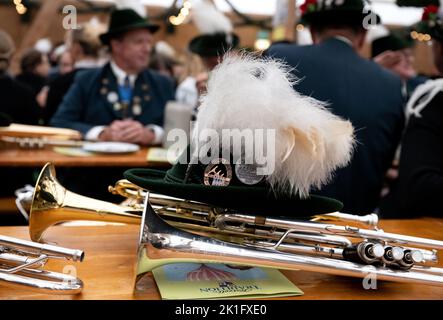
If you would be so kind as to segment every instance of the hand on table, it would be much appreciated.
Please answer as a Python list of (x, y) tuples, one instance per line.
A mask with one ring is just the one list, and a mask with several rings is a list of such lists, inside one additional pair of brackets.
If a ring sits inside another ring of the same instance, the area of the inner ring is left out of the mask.
[(114, 141), (132, 143), (143, 145), (151, 145), (155, 138), (155, 133), (150, 129), (143, 126), (140, 122), (129, 119), (124, 120), (118, 120), (113, 122), (110, 126), (106, 127), (100, 135), (99, 138), (102, 141)]

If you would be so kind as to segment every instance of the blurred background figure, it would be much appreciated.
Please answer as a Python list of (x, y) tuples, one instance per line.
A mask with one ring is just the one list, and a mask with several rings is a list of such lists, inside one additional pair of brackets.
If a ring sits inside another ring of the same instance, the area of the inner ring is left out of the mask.
[(405, 86), (405, 95), (409, 97), (417, 86), (427, 81), (429, 78), (418, 75), (415, 69), (414, 44), (414, 40), (410, 37), (410, 33), (406, 29), (389, 30), (383, 26), (378, 26), (378, 27), (371, 29), (368, 36), (372, 41), (371, 48), (372, 46), (371, 54), (373, 61), (396, 74), (401, 78)]
[(46, 105), (44, 111), (44, 121), (48, 125), (50, 120), (55, 113), (72, 84), (77, 73), (83, 70), (96, 68), (100, 66), (100, 56), (104, 48), (98, 36), (106, 31), (106, 25), (101, 23), (97, 18), (93, 18), (88, 22), (82, 25), (77, 29), (69, 31), (66, 38), (65, 50), (61, 55), (59, 61), (59, 75), (50, 83)]
[[(314, 45), (302, 46), (291, 44), (278, 44), (271, 47), (267, 54), (273, 57), (284, 60), (294, 69), (293, 73), (300, 81), (295, 84), (295, 90), (303, 94), (326, 102), (333, 113), (351, 121), (356, 129), (357, 144), (350, 165), (337, 171), (330, 184), (326, 185), (321, 191), (313, 190), (313, 193), (335, 198), (343, 202), (345, 211), (354, 214), (362, 214), (374, 212), (379, 203), (384, 176), (391, 164), (402, 134), (404, 118), (404, 100), (402, 94), (402, 84), (399, 77), (376, 64), (360, 56), (358, 52), (364, 45), (367, 31), (363, 22), (368, 14), (364, 9), (364, 2), (360, 0), (331, 1), (329, 6), (320, 6), (314, 1), (310, 1), (303, 8), (302, 23), (309, 26)], [(372, 12), (375, 22), (380, 22), (380, 18)]]
[(174, 82), (176, 87), (180, 77), (183, 71), (183, 63), (179, 59), (175, 50), (167, 42), (163, 41), (158, 41), (154, 46), (149, 66), (150, 69), (155, 70), (161, 74), (171, 78)]
[(15, 77), (17, 80), (30, 88), (39, 107), (38, 124), (44, 124), (43, 115), (43, 108), (46, 103), (48, 90), (47, 86), (51, 67), (49, 62), (48, 55), (45, 53), (36, 49), (30, 49), (22, 55), (21, 64), (21, 73)]
[(29, 124), (38, 124), (39, 110), (35, 98), (35, 92), (30, 87), (25, 85), (11, 77), (8, 73), (12, 56), (13, 56), (15, 50), (15, 46), (11, 37), (4, 31), (0, 29), (0, 95), (2, 100), (0, 104), (0, 112), (8, 115), (11, 120), (16, 123)]
[(183, 72), (181, 74), (178, 81), (179, 83), (176, 93), (176, 101), (196, 108), (198, 104), (199, 95), (199, 91), (204, 93), (207, 79), (207, 72), (205, 67), (200, 56), (188, 51), (183, 58), (184, 62)]
[(35, 49), (30, 49), (22, 56), (20, 65), (21, 67), (21, 73), (17, 75), (16, 79), (23, 84), (28, 86), (36, 97), (42, 89), (47, 83), (48, 78), (50, 70), (50, 66), (47, 54), (41, 52)]
[(59, 75), (64, 75), (69, 73), (73, 71), (74, 69), (74, 60), (72, 55), (70, 51), (66, 50), (60, 56), (58, 60), (58, 67)]
[(67, 49), (67, 45), (63, 44), (59, 46), (51, 53), (50, 58), (52, 68), (50, 74), (50, 82), (60, 75), (64, 75), (74, 70), (74, 61), (70, 51)]
[[(19, 82), (10, 76), (8, 72), (11, 60), (15, 50), (15, 46), (13, 41), (9, 34), (0, 29), (0, 95), (1, 99), (0, 108), (0, 120), (6, 126), (9, 122), (34, 125), (38, 124), (39, 109), (34, 96), (34, 92), (28, 87)], [(12, 197), (15, 190), (22, 187), (26, 184), (32, 181), (32, 169), (24, 168), (0, 168), (0, 175), (3, 181), (8, 183), (0, 183), (0, 197)]]
[(213, 2), (209, 0), (203, 0), (193, 5), (192, 14), (192, 20), (201, 34), (192, 39), (189, 44), (189, 50), (200, 57), (206, 70), (195, 75), (189, 74), (177, 88), (176, 94), (177, 100), (192, 104), (197, 108), (198, 104), (198, 97), (206, 91), (206, 85), (209, 74), (222, 60), (224, 54), (238, 47), (240, 42), (239, 37), (233, 31), (233, 25), (229, 18), (219, 11)]
[[(407, 111), (408, 123), (402, 143), (399, 171), (399, 176), (395, 186), (384, 201), (381, 207), (381, 216), (386, 217), (405, 218), (409, 217), (437, 215), (441, 217), (443, 210), (443, 203), (441, 199), (443, 187), (443, 79), (431, 80), (418, 87), (407, 104)], [(443, 8), (440, 7), (435, 15), (423, 15), (423, 21), (416, 26), (418, 31), (432, 36), (433, 61), (442, 76), (443, 72)], [(429, 6), (425, 11), (430, 11)]]

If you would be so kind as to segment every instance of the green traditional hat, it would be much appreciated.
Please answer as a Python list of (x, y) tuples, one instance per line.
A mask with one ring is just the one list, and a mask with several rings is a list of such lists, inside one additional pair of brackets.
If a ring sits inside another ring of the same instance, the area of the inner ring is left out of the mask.
[(198, 36), (192, 39), (189, 46), (190, 51), (203, 57), (211, 57), (218, 56), (222, 55), (230, 49), (238, 47), (240, 41), (238, 36), (235, 34), (217, 33), (215, 34), (206, 34)]
[[(125, 177), (137, 185), (152, 192), (210, 204), (214, 206), (263, 215), (296, 216), (309, 216), (313, 214), (341, 211), (342, 204), (336, 200), (308, 194), (312, 187), (319, 187), (329, 180), (334, 169), (347, 165), (351, 157), (354, 142), (352, 125), (328, 111), (323, 103), (309, 97), (301, 96), (293, 90), (288, 68), (282, 62), (270, 59), (261, 61), (257, 56), (245, 54), (239, 55), (227, 55), (211, 74), (206, 95), (202, 97), (191, 144), (170, 170), (134, 169), (125, 172)], [(263, 161), (255, 158), (250, 161), (235, 156), (236, 152), (242, 155), (256, 155), (260, 151), (268, 157)], [(214, 150), (205, 148), (207, 131), (216, 136)], [(237, 141), (241, 145), (240, 152), (236, 149), (232, 132), (240, 133)], [(223, 143), (227, 141), (231, 144), (228, 148)]]
[(159, 25), (150, 23), (148, 19), (144, 18), (135, 11), (131, 9), (122, 9), (120, 10), (114, 10), (111, 15), (110, 25), (107, 33), (100, 35), (100, 39), (104, 45), (109, 45), (110, 40), (126, 32), (138, 29), (146, 29), (154, 33), (159, 30)]
[(200, 32), (200, 34), (191, 40), (189, 47), (190, 51), (203, 57), (215, 57), (220, 56), (231, 49), (238, 47), (240, 41), (238, 36), (233, 31), (233, 26), (229, 18), (217, 9), (212, 2), (205, 0), (194, 5), (192, 9), (192, 19)]
[[(318, 196), (311, 196), (305, 199), (283, 192), (274, 192), (264, 181), (254, 186), (243, 184), (234, 174), (229, 186), (214, 186), (205, 184), (205, 172), (209, 166), (200, 163), (188, 165), (179, 162), (167, 171), (151, 169), (132, 169), (125, 172), (126, 179), (139, 186), (152, 192), (179, 198), (207, 203), (217, 207), (233, 209), (254, 214), (288, 216), (308, 216), (314, 213), (328, 213), (340, 211), (344, 205), (340, 202), (329, 198)], [(189, 156), (189, 148), (182, 156)], [(235, 171), (235, 165), (232, 165), (232, 170)]]
[(364, 0), (307, 0), (300, 8), (302, 13), (301, 22), (303, 24), (310, 25), (344, 23), (354, 25), (362, 24), (366, 17), (373, 15), (372, 23), (377, 24), (381, 23), (381, 18), (377, 15), (369, 10), (365, 10)]
[(424, 34), (429, 34), (433, 38), (443, 42), (443, 8), (432, 4), (424, 8), (422, 19), (415, 27), (416, 32)]
[(387, 35), (374, 40), (372, 43), (372, 58), (386, 51), (396, 51), (412, 47), (414, 43), (410, 36), (405, 31), (401, 30), (391, 32)]

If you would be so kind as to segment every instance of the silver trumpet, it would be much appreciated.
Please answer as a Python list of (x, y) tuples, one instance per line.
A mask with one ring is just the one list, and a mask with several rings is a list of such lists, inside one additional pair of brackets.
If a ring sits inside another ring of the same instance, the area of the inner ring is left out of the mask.
[(47, 271), (41, 269), (49, 259), (62, 259), (82, 262), (84, 258), (84, 254), (81, 250), (69, 249), (52, 245), (45, 244), (41, 244), (5, 236), (0, 236), (0, 284), (9, 287), (31, 289), (42, 293), (59, 294), (76, 294), (81, 292), (83, 285), (81, 280), (71, 275)]
[[(85, 197), (66, 190), (56, 179), (55, 168), (48, 163), (43, 169), (37, 182), (32, 199), (24, 201), (30, 204), (30, 236), (33, 241), (41, 241), (46, 230), (53, 225), (66, 221), (87, 220), (136, 224), (142, 224), (138, 254), (137, 279), (161, 265), (180, 262), (220, 263), (243, 266), (253, 266), (293, 270), (302, 270), (357, 277), (373, 274), (380, 280), (418, 283), (443, 286), (443, 269), (434, 266), (438, 261), (437, 250), (443, 249), (443, 241), (390, 233), (377, 228), (378, 217), (374, 215), (356, 216), (337, 212), (309, 217), (305, 220), (254, 216), (236, 212), (228, 208), (217, 208), (209, 204), (170, 197), (146, 191), (125, 180), (120, 181), (109, 191), (127, 197), (126, 205), (119, 205)], [(338, 224), (324, 223), (332, 220)]]
[[(318, 245), (307, 245), (283, 243), (288, 234), (297, 232), (297, 229), (288, 229), (277, 243), (262, 242), (237, 244), (199, 235), (175, 228), (160, 218), (149, 202), (149, 195), (145, 203), (138, 253), (138, 261), (136, 271), (136, 289), (145, 274), (163, 265), (181, 262), (208, 263), (221, 263), (230, 265), (275, 268), (287, 270), (302, 270), (337, 275), (363, 278), (369, 275), (375, 276), (379, 280), (424, 284), (438, 286), (443, 286), (443, 269), (433, 267), (419, 266), (415, 267), (414, 263), (424, 263), (424, 253), (419, 249), (408, 249), (398, 246), (388, 245), (384, 240), (380, 241), (376, 238), (368, 239), (344, 248), (329, 248)], [(416, 244), (443, 248), (443, 241), (430, 240), (399, 235), (395, 243), (403, 244), (405, 239), (412, 240)], [(338, 230), (340, 235), (356, 236), (359, 232), (356, 228), (346, 231), (347, 227)], [(314, 228), (315, 231), (330, 229), (330, 225), (319, 225)], [(391, 239), (392, 234), (385, 234), (381, 231), (373, 231), (380, 234), (382, 239)], [(307, 230), (304, 224), (302, 229)]]

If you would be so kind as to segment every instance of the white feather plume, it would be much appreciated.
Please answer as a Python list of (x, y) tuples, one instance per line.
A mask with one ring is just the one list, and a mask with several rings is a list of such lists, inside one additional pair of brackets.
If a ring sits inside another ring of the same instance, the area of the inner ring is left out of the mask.
[(230, 20), (209, 1), (205, 0), (201, 0), (201, 1), (193, 3), (192, 10), (192, 19), (195, 24), (201, 33), (204, 34), (227, 33), (228, 34), (233, 31), (233, 26)]
[[(203, 129), (213, 129), (222, 135), (222, 129), (274, 129), (276, 133), (275, 158), (275, 171), (266, 178), (275, 191), (283, 190), (304, 197), (308, 196), (312, 187), (319, 188), (330, 180), (334, 170), (347, 165), (350, 160), (354, 145), (354, 130), (352, 124), (334, 115), (325, 108), (325, 104), (312, 98), (301, 95), (292, 88), (296, 81), (290, 74), (290, 69), (280, 61), (270, 59), (264, 60), (245, 53), (240, 55), (227, 54), (222, 62), (211, 74), (206, 95), (202, 96), (193, 143)], [(205, 143), (198, 141), (200, 147)]]
[(148, 16), (147, 9), (141, 0), (113, 0), (116, 4), (117, 9), (131, 9), (138, 13), (140, 16), (145, 18)]

